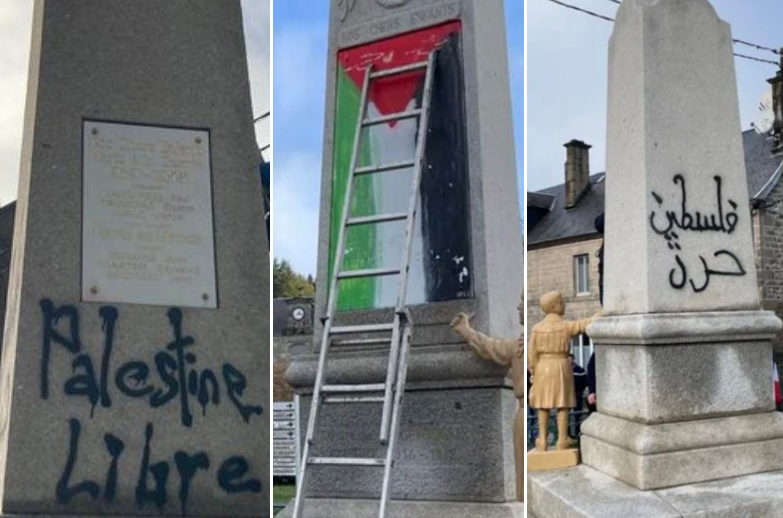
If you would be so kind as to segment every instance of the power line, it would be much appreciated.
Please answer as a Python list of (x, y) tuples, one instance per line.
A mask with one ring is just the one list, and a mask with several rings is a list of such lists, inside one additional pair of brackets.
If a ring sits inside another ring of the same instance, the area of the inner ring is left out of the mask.
[(735, 56), (746, 59), (770, 64), (777, 66), (779, 66), (779, 63), (775, 61), (758, 58), (738, 53), (734, 53), (734, 57)]
[(567, 8), (587, 14), (597, 18), (611, 22), (614, 22), (614, 19), (591, 11), (575, 6), (562, 2), (559, 0), (548, 0), (563, 7)]
[(733, 42), (751, 47), (761, 50), (768, 51), (773, 53), (777, 55), (781, 54), (780, 50), (768, 47), (767, 47), (752, 43), (737, 39), (733, 39)]
[(269, 111), (257, 117), (252, 121), (255, 123), (256, 123), (270, 116), (271, 115), (271, 111)]
[[(614, 22), (614, 19), (570, 4), (565, 3), (559, 0), (549, 0), (549, 1), (561, 6), (567, 8), (610, 22)], [(740, 44), (771, 52), (780, 55), (780, 51), (772, 48), (763, 46), (737, 39), (733, 39), (734, 43)], [(777, 66), (781, 66), (778, 62), (754, 57), (738, 53), (734, 53), (734, 56), (763, 63), (771, 64)], [(607, 0), (620, 5), (621, 2), (617, 0)]]

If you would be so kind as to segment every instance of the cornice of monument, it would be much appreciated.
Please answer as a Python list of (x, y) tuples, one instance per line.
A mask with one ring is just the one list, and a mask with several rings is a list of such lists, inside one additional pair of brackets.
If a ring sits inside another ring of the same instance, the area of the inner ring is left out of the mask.
[(597, 319), (588, 329), (588, 333), (592, 339), (603, 345), (651, 345), (696, 344), (730, 342), (771, 340), (783, 328), (783, 324), (773, 311), (723, 311), (611, 315)]

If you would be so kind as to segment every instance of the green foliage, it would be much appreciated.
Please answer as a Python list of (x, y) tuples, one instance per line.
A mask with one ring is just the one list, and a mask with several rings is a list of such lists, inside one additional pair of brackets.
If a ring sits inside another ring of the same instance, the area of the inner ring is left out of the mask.
[(315, 283), (313, 278), (309, 274), (307, 277), (294, 271), (290, 264), (285, 259), (281, 260), (275, 258), (273, 262), (273, 294), (274, 298), (304, 297), (312, 297), (315, 293)]

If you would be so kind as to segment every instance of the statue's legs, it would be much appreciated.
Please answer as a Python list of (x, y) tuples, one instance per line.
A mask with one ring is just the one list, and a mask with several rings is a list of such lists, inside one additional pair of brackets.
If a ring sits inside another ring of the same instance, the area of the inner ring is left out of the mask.
[(569, 449), (571, 444), (570, 438), (568, 434), (568, 426), (569, 408), (558, 408), (557, 411), (558, 439), (556, 447), (559, 450)]
[(548, 409), (538, 409), (538, 418), (539, 434), (536, 440), (536, 447), (538, 451), (547, 451), (548, 423), (550, 412)]
[(524, 459), (526, 451), (526, 438), (525, 433), (526, 415), (526, 411), (523, 400), (519, 400), (518, 408), (515, 419), (514, 432), (514, 444), (516, 476), (516, 490), (517, 500), (521, 502), (524, 501), (525, 478), (524, 463)]

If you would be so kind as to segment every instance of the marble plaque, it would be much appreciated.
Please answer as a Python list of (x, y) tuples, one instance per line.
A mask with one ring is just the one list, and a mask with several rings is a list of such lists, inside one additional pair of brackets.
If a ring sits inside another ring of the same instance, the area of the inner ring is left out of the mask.
[(91, 121), (84, 121), (83, 130), (82, 297), (84, 301), (217, 308), (217, 301), (211, 184), (210, 138), (209, 131)]

